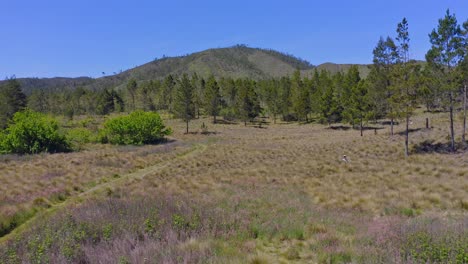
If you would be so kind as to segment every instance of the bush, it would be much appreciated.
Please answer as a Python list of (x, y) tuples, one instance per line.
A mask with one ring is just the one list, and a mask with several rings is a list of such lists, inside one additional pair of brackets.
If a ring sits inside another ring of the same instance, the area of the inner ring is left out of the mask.
[(158, 113), (150, 112), (136, 111), (127, 116), (116, 117), (108, 120), (104, 123), (104, 128), (100, 133), (102, 142), (114, 144), (133, 145), (152, 144), (161, 142), (165, 136), (170, 134), (171, 130), (165, 127)]
[(66, 135), (67, 139), (70, 143), (74, 150), (78, 150), (82, 149), (83, 145), (84, 145), (88, 143), (94, 142), (98, 139), (97, 138), (93, 133), (92, 131), (86, 128), (82, 127), (77, 127), (79, 128), (75, 128), (68, 130)]
[(15, 113), (12, 120), (0, 138), (0, 152), (5, 153), (32, 154), (42, 152), (48, 152), (52, 153), (68, 151), (70, 148), (65, 136), (60, 133), (58, 122), (53, 118), (43, 114), (29, 110)]

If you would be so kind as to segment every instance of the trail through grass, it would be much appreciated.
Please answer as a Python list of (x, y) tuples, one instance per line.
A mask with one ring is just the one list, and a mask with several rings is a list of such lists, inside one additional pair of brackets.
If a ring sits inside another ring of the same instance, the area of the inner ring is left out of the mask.
[[(96, 192), (100, 192), (108, 190), (121, 184), (126, 181), (137, 179), (141, 180), (148, 175), (164, 168), (168, 166), (175, 159), (171, 159), (148, 167), (123, 176), (115, 176), (107, 181), (99, 184), (89, 189), (82, 192), (76, 196), (69, 198), (62, 202), (53, 204), (48, 208), (40, 211), (36, 213), (23, 223), (4, 236), (0, 238), (0, 245), (11, 238), (19, 235), (38, 219), (48, 217), (61, 208), (82, 202), (86, 198)], [(177, 155), (176, 159), (183, 159), (202, 152), (206, 150), (207, 146), (199, 143), (193, 145), (191, 148)]]

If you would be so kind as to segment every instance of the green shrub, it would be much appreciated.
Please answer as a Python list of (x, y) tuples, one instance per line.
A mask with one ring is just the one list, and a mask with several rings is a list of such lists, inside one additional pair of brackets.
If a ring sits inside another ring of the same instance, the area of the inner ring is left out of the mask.
[(82, 127), (77, 127), (79, 128), (75, 128), (68, 130), (66, 136), (68, 141), (75, 150), (78, 150), (82, 148), (82, 146), (88, 143), (97, 141), (96, 140), (96, 136), (92, 134), (94, 133), (93, 132), (86, 128)]
[(11, 122), (0, 138), (0, 152), (5, 153), (32, 154), (42, 152), (51, 152), (51, 153), (68, 151), (70, 148), (65, 136), (60, 133), (58, 122), (53, 118), (43, 114), (29, 110), (15, 113)]
[(102, 142), (105, 143), (129, 145), (138, 145), (159, 143), (165, 136), (170, 134), (171, 130), (165, 127), (158, 113), (150, 112), (136, 111), (127, 116), (116, 117), (108, 120), (104, 123), (104, 127), (100, 133)]

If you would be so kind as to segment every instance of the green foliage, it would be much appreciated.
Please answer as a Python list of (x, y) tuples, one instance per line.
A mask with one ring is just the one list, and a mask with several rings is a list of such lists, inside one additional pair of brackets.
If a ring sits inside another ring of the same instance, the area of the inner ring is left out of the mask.
[(6, 127), (8, 122), (16, 112), (22, 110), (26, 105), (26, 95), (22, 91), (19, 83), (16, 79), (12, 78), (0, 85), (0, 129)]
[(237, 103), (238, 117), (246, 124), (248, 120), (251, 120), (258, 116), (261, 110), (260, 103), (258, 99), (257, 95), (254, 89), (254, 82), (250, 80), (246, 79), (246, 80), (236, 80), (237, 94)]
[(78, 150), (82, 148), (85, 144), (93, 142), (97, 142), (98, 138), (97, 137), (92, 131), (87, 128), (83, 127), (79, 127), (68, 130), (66, 136), (67, 140), (71, 145), (73, 149)]
[(186, 122), (186, 131), (188, 134), (188, 124), (191, 119), (195, 118), (195, 105), (194, 101), (195, 95), (194, 97), (195, 92), (190, 80), (186, 74), (184, 74), (181, 79), (178, 83), (176, 92), (175, 101), (175, 105), (174, 109), (177, 117), (181, 118), (182, 120)]
[(453, 236), (446, 235), (446, 237), (441, 237), (435, 238), (426, 232), (420, 231), (408, 235), (402, 247), (402, 258), (408, 261), (420, 263), (466, 263), (468, 260), (468, 240), (459, 237), (458, 239)]
[(111, 239), (113, 231), (113, 226), (112, 224), (108, 224), (103, 227), (103, 231), (102, 232), (104, 240), (109, 241)]
[(439, 19), (438, 27), (432, 31), (429, 35), (431, 46), (430, 50), (426, 53), (426, 59), (431, 67), (437, 72), (441, 82), (440, 82), (446, 98), (448, 99), (448, 104), (450, 115), (450, 126), (451, 150), (455, 152), (455, 137), (453, 121), (453, 114), (455, 99), (454, 94), (459, 86), (456, 80), (457, 75), (456, 68), (460, 64), (463, 59), (466, 48), (466, 45), (464, 39), (464, 33), (457, 21), (455, 14), (451, 15), (449, 10), (447, 10), (444, 18)]
[(210, 76), (206, 82), (205, 93), (204, 100), (205, 98), (205, 108), (206, 112), (214, 118), (213, 121), (216, 122), (216, 116), (219, 115), (220, 108), (221, 104), (221, 100), (220, 89), (218, 84), (214, 77), (215, 76)]
[(161, 142), (165, 136), (170, 134), (171, 130), (165, 127), (161, 118), (158, 113), (140, 111), (136, 111), (128, 115), (108, 119), (104, 124), (104, 128), (100, 132), (102, 142), (106, 143), (128, 145), (133, 145), (152, 144)]
[(13, 117), (12, 121), (6, 129), (3, 136), (0, 136), (0, 151), (4, 153), (31, 154), (42, 152), (49, 152), (53, 153), (58, 152), (69, 151), (70, 147), (68, 142), (65, 137), (60, 131), (58, 123), (55, 119), (46, 115), (28, 110), (17, 112)]

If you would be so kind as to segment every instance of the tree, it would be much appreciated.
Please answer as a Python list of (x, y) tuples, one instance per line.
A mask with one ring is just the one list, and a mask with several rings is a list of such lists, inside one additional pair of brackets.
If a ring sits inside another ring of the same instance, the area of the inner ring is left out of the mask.
[(205, 109), (208, 114), (212, 116), (213, 116), (213, 123), (216, 123), (216, 116), (219, 115), (220, 108), (221, 104), (221, 100), (220, 89), (218, 84), (214, 76), (212, 74), (208, 79), (206, 83), (204, 99), (205, 99)]
[(32, 110), (37, 112), (46, 113), (49, 109), (47, 98), (48, 100), (47, 95), (44, 89), (34, 89), (31, 94), (27, 99), (27, 106)]
[(390, 101), (392, 94), (390, 87), (391, 85), (391, 72), (398, 59), (397, 47), (393, 39), (389, 37), (385, 39), (381, 37), (373, 51), (373, 64), (367, 79), (369, 83), (369, 96), (373, 103), (374, 107), (374, 113), (376, 117), (386, 117), (390, 118), (390, 126), (391, 134), (393, 137), (393, 129), (395, 113), (391, 106)]
[(5, 81), (7, 82), (0, 86), (0, 128), (5, 128), (8, 122), (13, 116), (17, 112), (21, 110), (25, 107), (27, 102), (26, 95), (22, 92), (20, 83), (13, 77)]
[(192, 86), (193, 86), (195, 91), (194, 96), (195, 97), (194, 101), (196, 109), (197, 118), (201, 117), (200, 116), (201, 108), (203, 107), (204, 101), (205, 85), (205, 81), (204, 79), (199, 77), (196, 73), (193, 73), (191, 80)]
[(463, 90), (463, 117), (462, 138), (462, 142), (466, 148), (466, 141), (465, 137), (466, 131), (467, 99), (468, 79), (468, 20), (464, 22), (463, 27), (463, 54), (464, 58), (462, 62), (463, 63), (460, 63), (459, 67), (461, 74), (462, 81), (464, 89)]
[(106, 115), (114, 111), (115, 109), (114, 100), (114, 96), (112, 92), (107, 89), (103, 89), (105, 90), (101, 91), (97, 94), (97, 98), (96, 113), (100, 115)]
[(276, 121), (277, 117), (281, 112), (283, 102), (283, 98), (281, 97), (281, 93), (280, 86), (278, 80), (274, 79), (273, 79), (265, 83), (265, 102), (269, 112), (273, 117), (274, 122), (276, 125)]
[(171, 75), (168, 75), (164, 80), (162, 86), (160, 98), (160, 108), (170, 110), (168, 111), (172, 113), (173, 111), (172, 106), (173, 108), (173, 96), (175, 89), (176, 82), (175, 78)]
[(448, 99), (448, 103), (450, 119), (451, 150), (456, 151), (453, 113), (455, 100), (454, 93), (458, 87), (455, 81), (455, 67), (459, 64), (463, 57), (463, 44), (462, 31), (454, 14), (450, 14), (449, 10), (447, 10), (444, 18), (439, 19), (437, 29), (434, 29), (429, 35), (431, 46), (430, 50), (426, 53), (426, 59), (431, 66), (440, 74), (443, 89)]
[(360, 129), (360, 135), (363, 136), (363, 122), (367, 120), (371, 111), (368, 94), (368, 89), (367, 84), (365, 80), (361, 80), (358, 84), (353, 86), (351, 91), (350, 104), (350, 109), (351, 115), (359, 121)]
[(343, 101), (340, 102), (343, 108), (343, 118), (349, 122), (355, 127), (355, 122), (356, 118), (355, 113), (353, 102), (351, 100), (353, 90), (359, 84), (361, 80), (358, 67), (354, 65), (350, 67), (350, 68), (344, 77), (343, 84), (342, 93), (342, 97)]
[(136, 100), (136, 95), (138, 87), (138, 85), (135, 79), (133, 78), (131, 78), (128, 82), (126, 88), (127, 86), (127, 90), (130, 96), (131, 102), (131, 106), (132, 106), (131, 110), (135, 110), (136, 109), (135, 98)]
[(320, 98), (319, 107), (320, 105), (320, 112), (323, 118), (325, 119), (329, 126), (330, 126), (331, 123), (336, 122), (340, 119), (340, 113), (336, 95), (334, 87), (334, 85), (329, 85), (322, 94)]
[(409, 127), (410, 117), (416, 105), (417, 86), (418, 78), (415, 77), (420, 71), (418, 66), (410, 61), (409, 52), (409, 29), (407, 19), (403, 18), (402, 22), (399, 23), (397, 27), (398, 55), (398, 59), (397, 63), (393, 68), (393, 73), (394, 83), (390, 86), (393, 93), (391, 97), (393, 108), (405, 118), (405, 156), (409, 156)]
[(308, 115), (310, 112), (310, 104), (311, 106), (309, 92), (303, 84), (302, 79), (301, 81), (300, 71), (296, 70), (293, 75), (291, 84), (292, 94), (292, 104), (293, 110), (297, 116), (298, 120), (303, 120), (308, 121)]
[(194, 90), (194, 89), (187, 74), (184, 74), (177, 84), (176, 88), (175, 101), (175, 105), (174, 109), (177, 116), (186, 122), (186, 133), (189, 134), (189, 121), (195, 118)]
[(253, 81), (247, 79), (243, 80), (236, 80), (236, 87), (238, 88), (237, 97), (237, 105), (239, 117), (244, 121), (245, 126), (247, 125), (247, 121), (255, 118), (260, 113), (261, 109), (258, 99), (257, 94), (255, 93)]

